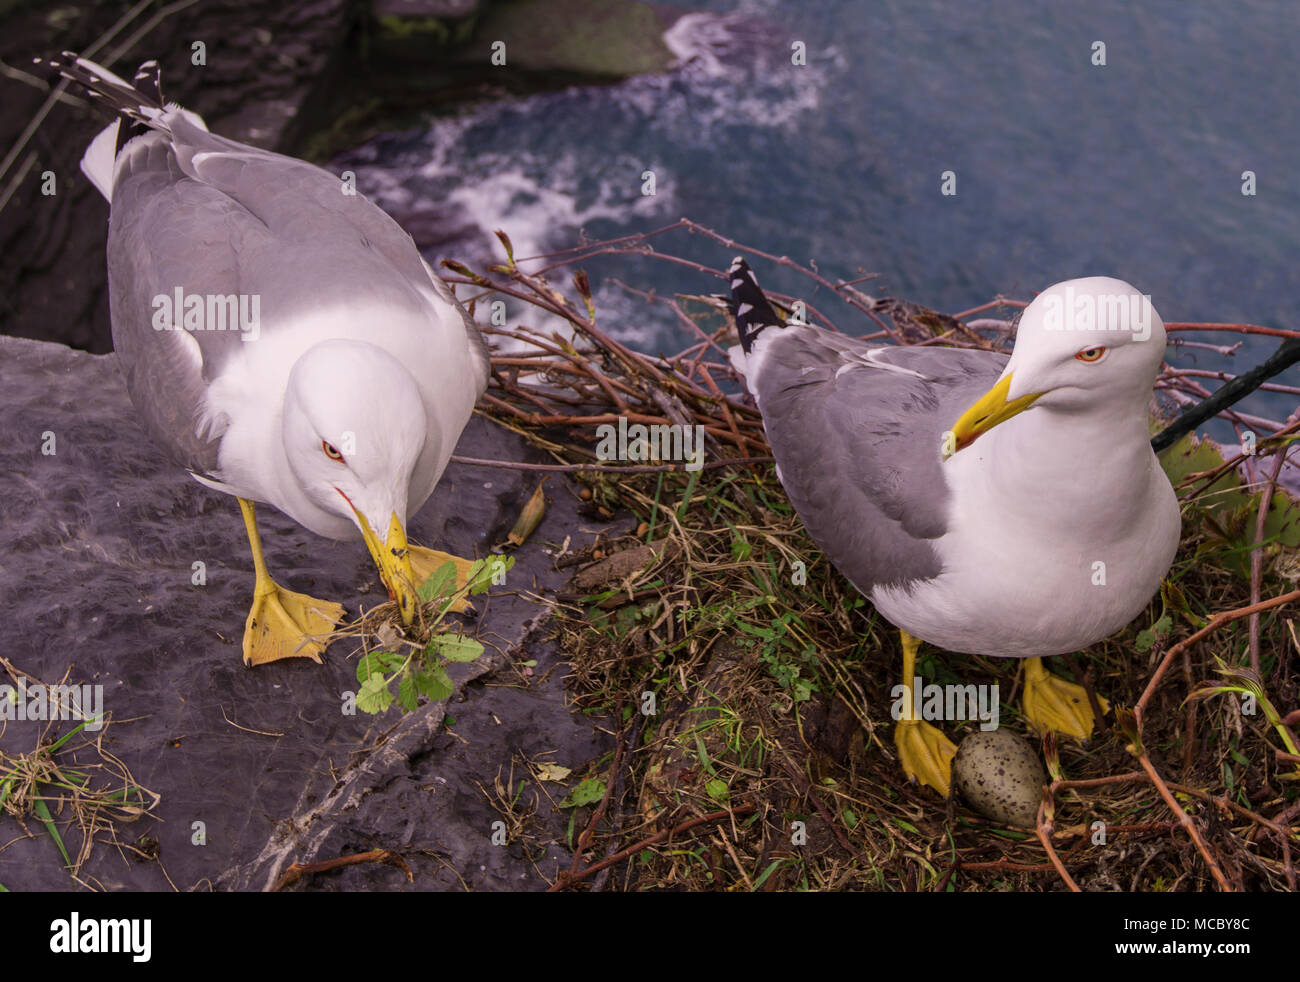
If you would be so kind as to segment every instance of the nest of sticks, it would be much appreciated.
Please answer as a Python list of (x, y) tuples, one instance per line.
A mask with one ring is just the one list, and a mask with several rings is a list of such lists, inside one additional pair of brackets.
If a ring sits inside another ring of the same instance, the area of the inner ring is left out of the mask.
[[(472, 309), (506, 298), (517, 316), (484, 329), (496, 348), (490, 387), (479, 409), (551, 454), (554, 463), (527, 467), (571, 474), (596, 529), (554, 544), (557, 563), (578, 571), (554, 621), (572, 666), (571, 685), (578, 708), (610, 720), (615, 750), (572, 775), (571, 868), (560, 873), (553, 889), (1258, 890), (1295, 890), (1300, 828), (1296, 590), (1298, 509), (1278, 487), (1285, 452), (1300, 426), (1228, 409), (1220, 414), (1241, 432), (1259, 434), (1249, 470), (1188, 437), (1172, 451), (1186, 458), (1174, 481), (1184, 507), (1183, 542), (1164, 589), (1125, 633), (1051, 665), (1104, 695), (1113, 704), (1089, 742), (1041, 740), (1049, 777), (1035, 829), (1001, 827), (905, 779), (895, 757), (888, 697), (900, 662), (898, 635), (823, 557), (784, 497), (756, 409), (726, 359), (736, 331), (718, 295), (662, 296), (620, 284), (631, 296), (668, 310), (693, 341), (677, 354), (653, 356), (622, 345), (601, 323), (582, 264), (596, 257), (627, 256), (673, 263), (726, 282), (724, 272), (663, 250), (673, 235), (715, 241), (724, 260), (738, 253), (803, 274), (824, 311), (804, 298), (769, 294), (813, 323), (892, 343), (1009, 349), (1022, 299), (1001, 298), (952, 316), (864, 291), (870, 274), (847, 282), (749, 247), (685, 219), (658, 230), (518, 262), (503, 232), (504, 262), (480, 271), (447, 260), (443, 274)], [(704, 428), (708, 455), (698, 470), (653, 458), (621, 464), (598, 459), (599, 428), (620, 420)], [(918, 670), (941, 685), (980, 676), (1000, 682), (1004, 725), (1027, 732), (1015, 707), (1020, 667), (1016, 660), (954, 655), (923, 647)], [(1204, 398), (1223, 373), (1166, 366), (1158, 383), (1157, 416)], [(1243, 324), (1167, 324), (1173, 342), (1233, 354), (1239, 346), (1189, 340), (1199, 331), (1300, 338), (1300, 333)], [(1262, 387), (1300, 395), (1276, 382)]]

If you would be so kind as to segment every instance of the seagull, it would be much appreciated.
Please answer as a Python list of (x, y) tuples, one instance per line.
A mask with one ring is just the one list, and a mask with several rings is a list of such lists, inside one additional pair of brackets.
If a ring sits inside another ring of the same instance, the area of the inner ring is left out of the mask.
[(1166, 346), (1164, 325), (1146, 297), (1118, 278), (1092, 277), (1058, 283), (1039, 294), (1022, 312), (1011, 356), (983, 350), (873, 345), (808, 325), (781, 322), (742, 257), (728, 271), (740, 343), (728, 353), (758, 405), (782, 484), (811, 537), (837, 568), (902, 634), (904, 682), (895, 742), (904, 773), (948, 796), (955, 745), (914, 712), (915, 656), (922, 640), (949, 651), (1025, 659), (1024, 716), (1033, 726), (1084, 739), (1095, 723), (1085, 690), (1046, 671), (1042, 658), (1082, 649), (1122, 629), (1145, 608), (1173, 561), (1181, 530), (1179, 502), (1149, 443), (1148, 408)]
[(418, 599), (416, 588), (433, 570), (452, 560), (463, 583), (470, 562), (407, 543), (405, 524), (432, 493), (487, 382), (490, 355), (476, 324), (395, 221), (342, 180), (317, 166), (211, 134), (199, 115), (163, 100), (157, 62), (144, 63), (131, 83), (71, 51), (47, 64), (113, 109), (118, 116), (90, 143), (80, 166), (110, 204), (107, 261), (114, 349), (143, 427), (166, 454), (200, 483), (238, 498), (252, 552), (255, 584), (242, 642), (244, 663), (252, 666), (295, 656), (320, 662), (326, 636), (343, 617), (342, 606), (283, 588), (268, 573), (256, 524), (255, 502), (270, 504), (320, 536), (364, 541), (406, 625), (412, 622)]

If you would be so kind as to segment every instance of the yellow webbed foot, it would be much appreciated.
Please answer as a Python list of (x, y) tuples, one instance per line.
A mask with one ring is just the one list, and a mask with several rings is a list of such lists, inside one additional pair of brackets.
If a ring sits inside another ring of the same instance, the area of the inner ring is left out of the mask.
[[(1089, 738), (1094, 728), (1095, 720), (1086, 691), (1082, 686), (1068, 682), (1048, 672), (1038, 657), (1026, 660), (1023, 710), (1025, 718), (1039, 731), (1051, 730), (1080, 739)], [(1103, 713), (1108, 710), (1108, 703), (1098, 695), (1098, 703)]]
[(343, 618), (344, 610), (341, 605), (284, 589), (274, 582), (268, 573), (256, 524), (254, 502), (243, 498), (238, 498), (249, 539), (255, 574), (254, 596), (243, 638), (243, 658), (246, 665), (253, 666), (291, 657), (308, 657), (319, 664), (325, 644), (315, 638), (329, 634)]
[[(475, 561), (469, 560), (436, 550), (414, 545), (408, 544), (408, 554), (414, 581), (417, 587), (422, 584), (436, 571), (448, 562), (454, 563), (456, 569), (455, 589), (461, 589), (468, 583), (471, 570)], [(473, 608), (467, 599), (461, 599), (452, 604), (450, 608), (452, 612), (472, 612)]]
[(903, 687), (902, 718), (897, 722), (895, 730), (895, 743), (904, 772), (912, 780), (918, 780), (936, 790), (945, 798), (949, 796), (951, 784), (951, 763), (957, 748), (939, 729), (919, 719), (913, 719), (913, 689), (921, 685), (921, 678), (915, 674), (915, 663), (921, 640), (904, 631), (900, 631), (903, 653)]
[(939, 729), (923, 721), (902, 719), (896, 725), (894, 737), (902, 767), (909, 779), (919, 781), (933, 788), (943, 796), (948, 797), (951, 785), (951, 763), (957, 748)]
[(315, 639), (329, 634), (345, 615), (341, 605), (284, 589), (269, 579), (258, 585), (247, 621), (243, 641), (243, 657), (246, 665), (254, 666), (292, 657), (308, 657), (319, 664), (326, 644)]

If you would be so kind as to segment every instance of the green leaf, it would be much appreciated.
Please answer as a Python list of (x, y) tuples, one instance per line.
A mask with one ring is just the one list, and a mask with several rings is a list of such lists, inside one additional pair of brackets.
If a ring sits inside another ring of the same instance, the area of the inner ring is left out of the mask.
[(460, 635), (445, 634), (435, 636), (430, 642), (426, 650), (427, 655), (438, 655), (447, 661), (461, 663), (474, 661), (482, 655), (484, 648), (477, 640)]
[(406, 673), (399, 684), (397, 701), (405, 712), (413, 712), (417, 707), (418, 703), (415, 679), (411, 673)]
[(397, 653), (385, 651), (369, 652), (359, 660), (356, 671), (358, 683), (364, 683), (373, 676), (390, 674), (399, 668), (405, 661), (405, 657)]
[(1172, 618), (1166, 613), (1160, 617), (1150, 628), (1139, 632), (1135, 642), (1136, 649), (1140, 652), (1149, 651), (1157, 641), (1168, 636), (1173, 624)]
[(504, 248), (510, 266), (514, 265), (513, 245), (509, 237), (505, 231), (501, 229), (497, 229), (493, 231)]
[(468, 578), (468, 592), (471, 596), (485, 593), (493, 584), (494, 579), (500, 574), (507, 573), (515, 564), (515, 556), (493, 555), (484, 560), (476, 560), (471, 568)]
[(357, 697), (357, 705), (364, 713), (377, 714), (386, 711), (393, 702), (393, 696), (388, 687), (388, 680), (380, 674), (375, 674), (363, 681)]
[(560, 802), (560, 807), (565, 808), (577, 807), (598, 802), (603, 799), (606, 791), (605, 782), (597, 778), (586, 778)]
[(788, 860), (783, 858), (781, 859), (773, 860), (762, 873), (754, 882), (754, 890), (757, 891), (771, 875)]
[(61, 747), (73, 736), (95, 719), (102, 719), (102, 713), (101, 716), (90, 719), (84, 720), (49, 746), (48, 752), (52, 753), (56, 751)]
[[(1176, 486), (1194, 474), (1210, 471), (1224, 463), (1222, 455), (1210, 441), (1201, 441), (1192, 434), (1187, 434), (1159, 455), (1160, 462), (1172, 484)], [(1217, 489), (1238, 484), (1231, 471), (1219, 479), (1211, 486)]]
[(447, 592), (448, 585), (454, 583), (456, 572), (456, 565), (449, 561), (438, 567), (417, 589), (417, 594), (423, 602), (427, 603)]
[[(1214, 481), (1198, 500), (1200, 504), (1199, 514), (1211, 533), (1210, 540), (1202, 545), (1203, 552), (1216, 556), (1224, 565), (1243, 578), (1249, 578), (1249, 554), (1256, 545), (1255, 526), (1262, 494), (1251, 494), (1234, 467)], [(1189, 434), (1160, 456), (1162, 466), (1175, 484), (1194, 473), (1209, 471), (1223, 464), (1223, 458), (1209, 440), (1199, 441)], [(1274, 492), (1265, 521), (1264, 542), (1275, 548), (1295, 548), (1300, 545), (1300, 508), (1281, 487)]]
[(424, 671), (417, 672), (414, 677), (417, 690), (432, 701), (444, 700), (450, 697), (454, 691), (454, 687), (448, 675), (441, 666), (434, 666)]
[(713, 779), (706, 782), (705, 789), (710, 798), (719, 803), (724, 805), (729, 802), (729, 788), (725, 780), (717, 779)]
[[(38, 797), (33, 801), (32, 808), (34, 813), (43, 823), (47, 831), (54, 840), (64, 860), (65, 866), (72, 868), (71, 860), (45, 801)], [(35, 790), (38, 796), (42, 793), (41, 785), (36, 785)]]

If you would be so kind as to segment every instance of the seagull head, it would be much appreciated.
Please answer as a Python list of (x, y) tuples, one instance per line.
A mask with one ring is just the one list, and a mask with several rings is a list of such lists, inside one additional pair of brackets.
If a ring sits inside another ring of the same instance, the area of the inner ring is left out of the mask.
[(282, 419), (282, 434), (289, 465), (304, 494), (321, 509), (350, 521), (358, 528), (389, 591), (399, 605), (404, 623), (412, 623), (416, 600), (405, 529), (411, 475), (425, 446), (427, 420), (420, 392), (412, 376), (394, 356), (370, 343), (335, 338), (315, 345), (298, 358), (289, 375)]
[(996, 384), (960, 417), (945, 436), (942, 454), (945, 460), (999, 424), (1031, 408), (1082, 414), (1104, 409), (1144, 413), (1164, 356), (1166, 341), (1164, 325), (1148, 298), (1124, 281), (1107, 277), (1090, 277), (1057, 283), (1039, 294), (1022, 312), (1012, 354)]

